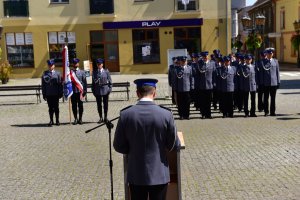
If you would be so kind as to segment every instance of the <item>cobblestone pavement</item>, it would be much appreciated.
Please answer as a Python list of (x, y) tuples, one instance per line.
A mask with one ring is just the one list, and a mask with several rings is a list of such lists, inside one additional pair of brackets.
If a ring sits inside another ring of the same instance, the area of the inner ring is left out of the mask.
[[(235, 118), (223, 119), (219, 113), (213, 113), (214, 120), (201, 120), (199, 114), (192, 107), (191, 120), (178, 121), (176, 109), (170, 104), (170, 100), (165, 98), (168, 94), (167, 75), (112, 75), (113, 82), (128, 81), (132, 82), (136, 77), (155, 77), (159, 79), (157, 103), (171, 107), (174, 113), (178, 130), (183, 131), (186, 147), (181, 154), (182, 196), (184, 200), (229, 199), (260, 199), (293, 200), (300, 199), (300, 107), (299, 103), (300, 85), (299, 77), (289, 76), (281, 76), (282, 84), (277, 96), (277, 117), (263, 117), (263, 113), (258, 113), (258, 118), (244, 118), (242, 113), (235, 113)], [(84, 103), (84, 125), (69, 125), (68, 103), (60, 103), (61, 126), (47, 127), (48, 120), (47, 103), (36, 104), (34, 95), (17, 98), (0, 98), (0, 196), (0, 200), (23, 199), (110, 199), (109, 147), (107, 127), (101, 127), (87, 134), (85, 131), (96, 126), (98, 120), (95, 99), (90, 94), (88, 102)], [(123, 174), (122, 156), (113, 151), (114, 193), (115, 199), (124, 199)], [(130, 101), (123, 101), (125, 94), (111, 94), (109, 105), (109, 119), (117, 117), (120, 109), (136, 102), (134, 85), (131, 85)], [(39, 79), (10, 80), (9, 85), (39, 84)]]

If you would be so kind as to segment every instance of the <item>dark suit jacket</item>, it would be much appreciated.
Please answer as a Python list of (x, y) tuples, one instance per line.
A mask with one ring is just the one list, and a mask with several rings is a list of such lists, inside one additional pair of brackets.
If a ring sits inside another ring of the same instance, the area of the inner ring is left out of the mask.
[(115, 134), (113, 145), (116, 151), (123, 154), (126, 154), (128, 158), (127, 182), (131, 184), (140, 185), (155, 185), (168, 183), (170, 181), (169, 168), (167, 158), (167, 151), (170, 151), (180, 146), (177, 136), (177, 131), (171, 111), (165, 108), (160, 107), (151, 101), (139, 101), (137, 104), (121, 111)]

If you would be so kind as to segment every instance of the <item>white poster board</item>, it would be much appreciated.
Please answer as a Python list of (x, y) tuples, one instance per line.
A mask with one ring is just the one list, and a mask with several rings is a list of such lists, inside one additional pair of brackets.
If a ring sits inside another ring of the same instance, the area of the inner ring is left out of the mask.
[(90, 61), (89, 60), (85, 60), (83, 61), (84, 71), (86, 75), (86, 77), (89, 77), (90, 75)]
[(6, 44), (9, 45), (15, 45), (15, 38), (14, 33), (6, 33)]
[(25, 44), (30, 45), (34, 44), (33, 43), (32, 33), (25, 33)]
[(168, 54), (168, 69), (170, 65), (173, 64), (172, 58), (174, 57), (181, 56), (187, 56), (188, 52), (187, 54), (187, 49), (168, 49), (167, 52), (168, 50), (167, 56)]

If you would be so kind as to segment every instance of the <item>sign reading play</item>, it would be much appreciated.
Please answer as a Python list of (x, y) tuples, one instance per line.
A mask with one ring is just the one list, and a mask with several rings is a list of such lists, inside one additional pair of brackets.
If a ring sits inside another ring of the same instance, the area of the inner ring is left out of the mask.
[(203, 19), (201, 18), (194, 18), (192, 19), (182, 19), (162, 20), (154, 20), (136, 21), (132, 21), (112, 22), (103, 22), (103, 29), (115, 29), (134, 28), (138, 28), (157, 27), (167, 27), (186, 26), (199, 26), (203, 25)]

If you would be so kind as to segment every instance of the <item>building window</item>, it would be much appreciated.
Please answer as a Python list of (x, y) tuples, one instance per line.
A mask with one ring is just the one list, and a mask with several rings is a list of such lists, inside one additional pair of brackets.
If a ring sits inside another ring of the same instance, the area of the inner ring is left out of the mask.
[(50, 0), (50, 3), (54, 4), (57, 3), (69, 3), (69, 0)]
[(281, 10), (280, 13), (280, 27), (281, 31), (283, 29), (285, 29), (285, 10)]
[(90, 14), (113, 14), (114, 12), (114, 1), (112, 0), (89, 0), (90, 4)]
[(191, 28), (187, 28), (181, 27), (183, 28), (175, 28), (174, 31), (174, 43), (175, 49), (187, 49), (188, 53), (189, 54), (193, 53), (197, 53), (201, 51), (201, 30), (199, 27)]
[(49, 58), (55, 60), (56, 66), (62, 66), (62, 51), (66, 43), (66, 39), (67, 37), (68, 46), (69, 58), (70, 60), (76, 57), (76, 37), (75, 32), (48, 32), (49, 53)]
[(7, 59), (12, 66), (16, 68), (19, 67), (34, 67), (34, 57), (33, 48), (32, 33), (6, 33), (6, 39), (7, 55)]
[(193, 11), (198, 10), (198, 1), (194, 0), (175, 0), (175, 6), (177, 11)]
[(133, 50), (134, 64), (145, 64), (156, 63), (160, 63), (159, 38), (159, 33), (158, 29), (143, 29), (139, 30), (132, 30)]
[(26, 0), (18, 0), (20, 1), (12, 0), (5, 0), (7, 1), (3, 1), (4, 16), (7, 17), (29, 17), (29, 10), (28, 1)]

